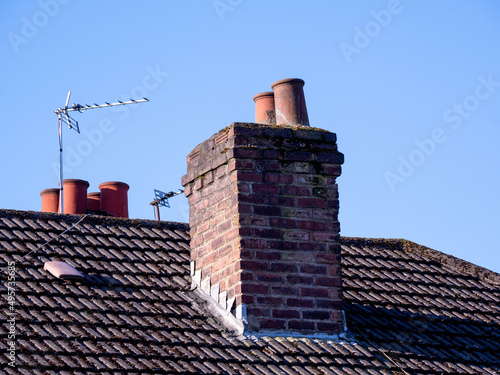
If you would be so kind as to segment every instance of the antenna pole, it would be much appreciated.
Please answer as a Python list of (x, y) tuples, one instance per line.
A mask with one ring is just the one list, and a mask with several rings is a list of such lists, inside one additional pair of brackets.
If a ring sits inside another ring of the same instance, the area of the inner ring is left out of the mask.
[(67, 97), (65, 105), (64, 110), (58, 109), (57, 114), (58, 118), (59, 152), (59, 178), (60, 192), (59, 196), (60, 200), (59, 204), (61, 213), (64, 213), (63, 184), (63, 151), (62, 128), (62, 113), (64, 112), (69, 125), (69, 118), (68, 120), (67, 110), (70, 98), (71, 92), (69, 90)]
[(157, 203), (155, 206), (156, 212), (156, 216), (158, 221), (160, 221), (160, 211), (159, 206)]
[(62, 184), (63, 178), (63, 157), (62, 136), (62, 121), (61, 116), (62, 115), (58, 114), (58, 128), (59, 150), (59, 181), (60, 189), (59, 200), (59, 204), (60, 212), (64, 214), (63, 186), (63, 182)]

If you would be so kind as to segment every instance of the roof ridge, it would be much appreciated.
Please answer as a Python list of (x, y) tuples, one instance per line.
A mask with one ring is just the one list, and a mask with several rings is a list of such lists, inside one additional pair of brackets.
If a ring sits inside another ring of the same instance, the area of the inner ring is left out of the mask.
[(380, 246), (394, 250), (401, 250), (410, 254), (415, 254), (424, 258), (435, 261), (442, 265), (459, 272), (479, 278), (483, 281), (486, 281), (496, 285), (500, 285), (500, 274), (483, 267), (442, 252), (405, 239), (385, 238), (342, 237), (341, 238), (341, 244), (359, 246), (359, 245)]
[[(189, 230), (189, 224), (177, 222), (150, 220), (151, 219), (126, 218), (89, 214), (84, 223), (101, 224), (111, 224), (109, 223), (119, 224), (125, 226), (135, 226), (139, 225), (143, 226), (159, 228)], [(27, 211), (8, 209), (0, 209), (0, 217), (7, 217), (5, 218), (16, 217), (26, 219), (42, 219), (51, 220), (49, 219), (63, 220), (67, 222), (75, 222), (81, 219), (84, 215), (56, 213), (51, 212)]]

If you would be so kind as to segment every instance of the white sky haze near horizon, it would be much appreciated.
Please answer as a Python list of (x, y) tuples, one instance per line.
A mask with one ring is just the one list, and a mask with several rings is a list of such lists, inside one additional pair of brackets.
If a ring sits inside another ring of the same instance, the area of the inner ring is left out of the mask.
[[(273, 81), (293, 77), (304, 78), (306, 102), (311, 125), (337, 133), (339, 150), (346, 156), (342, 174), (338, 179), (340, 198), (340, 223), (343, 236), (404, 238), (500, 272), (500, 201), (498, 193), (500, 181), (500, 3), (494, 0), (462, 1), (443, 0), (337, 1), (318, 0), (314, 2), (282, 0), (116, 1), (39, 0), (1, 3), (0, 12), (2, 66), (0, 77), (1, 172), (0, 208), (39, 211), (41, 206), (40, 190), (58, 186), (57, 118), (52, 111), (64, 105), (69, 89), (72, 93), (70, 103), (91, 104), (147, 97), (151, 102), (119, 108), (90, 110), (72, 115), (80, 123), (81, 135), (64, 127), (65, 178), (80, 178), (90, 182), (89, 192), (97, 191), (99, 183), (116, 180), (128, 183), (130, 218), (153, 219), (153, 189), (172, 192), (181, 188), (180, 179), (186, 171), (186, 156), (195, 146), (233, 122), (253, 122), (254, 116), (253, 94), (269, 90)], [(181, 195), (170, 200), (171, 208), (161, 209), (162, 220), (188, 222), (187, 199)]]

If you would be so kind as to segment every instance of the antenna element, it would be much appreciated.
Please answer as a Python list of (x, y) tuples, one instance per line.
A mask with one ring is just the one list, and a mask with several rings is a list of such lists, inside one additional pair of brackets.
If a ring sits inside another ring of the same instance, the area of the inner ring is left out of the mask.
[(165, 193), (161, 191), (154, 189), (155, 197), (155, 199), (149, 204), (155, 207), (155, 219), (159, 221), (160, 221), (160, 213), (159, 208), (160, 206), (170, 208), (170, 205), (168, 201), (169, 198), (176, 196), (184, 192), (184, 190), (179, 189), (179, 191), (177, 192), (173, 192)]
[(62, 128), (62, 123), (65, 123), (70, 129), (74, 129), (78, 133), (80, 133), (78, 122), (69, 116), (67, 112), (76, 111), (83, 113), (84, 110), (116, 106), (120, 105), (135, 104), (150, 101), (146, 98), (135, 100), (131, 99), (126, 102), (118, 101), (115, 103), (108, 103), (99, 105), (94, 103), (94, 105), (87, 105), (83, 106), (79, 104), (74, 104), (68, 108), (71, 92), (69, 90), (65, 106), (54, 111), (57, 116), (58, 120), (59, 157), (59, 174), (60, 196), (60, 212), (64, 214), (63, 195), (63, 151)]

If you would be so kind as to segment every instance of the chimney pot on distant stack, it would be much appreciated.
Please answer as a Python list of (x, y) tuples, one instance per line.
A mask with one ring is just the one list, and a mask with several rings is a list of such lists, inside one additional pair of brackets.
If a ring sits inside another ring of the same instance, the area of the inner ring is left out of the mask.
[(87, 210), (95, 212), (100, 210), (100, 192), (93, 192), (87, 194)]
[(129, 189), (129, 185), (125, 183), (116, 181), (112, 181), (110, 182), (106, 182), (99, 185), (100, 193), (100, 209), (114, 216), (119, 217), (128, 218), (128, 201), (127, 192)]
[(63, 194), (64, 206), (64, 213), (71, 214), (87, 214), (87, 191), (89, 184), (87, 181), (78, 179), (65, 179), (63, 182), (64, 196)]
[(41, 211), (44, 212), (58, 212), (59, 210), (59, 199), (60, 189), (56, 188), (50, 188), (41, 191), (40, 194), (42, 198), (42, 206)]

